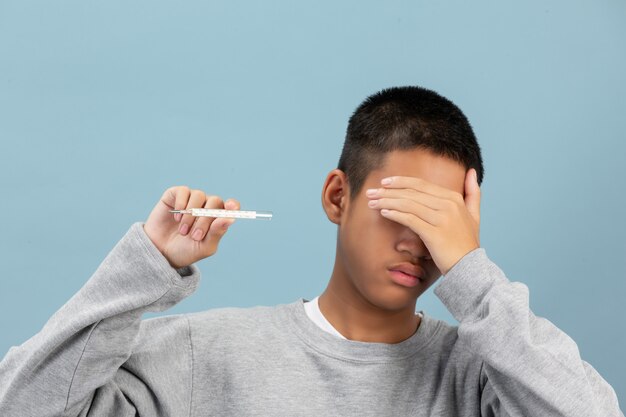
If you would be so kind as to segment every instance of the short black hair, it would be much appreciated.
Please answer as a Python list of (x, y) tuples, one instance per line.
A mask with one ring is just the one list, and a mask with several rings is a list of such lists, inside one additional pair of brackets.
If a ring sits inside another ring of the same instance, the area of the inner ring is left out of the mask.
[(420, 148), (430, 151), (437, 155), (447, 157), (464, 165), (467, 171), (472, 168), (476, 170), (478, 184), (482, 183), (484, 172), (480, 148), (468, 119), (456, 105), (446, 98), (431, 90), (416, 86), (405, 86), (384, 89), (366, 98), (357, 108), (349, 120), (344, 144), (337, 168), (345, 173), (351, 192), (351, 200), (355, 198), (370, 172), (381, 167), (387, 154), (392, 151)]

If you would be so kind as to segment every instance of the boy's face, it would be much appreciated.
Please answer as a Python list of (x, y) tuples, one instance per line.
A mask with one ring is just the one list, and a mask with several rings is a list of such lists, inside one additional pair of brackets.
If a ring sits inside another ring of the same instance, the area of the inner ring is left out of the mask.
[[(421, 178), (464, 195), (465, 168), (461, 164), (423, 149), (392, 151), (387, 154), (382, 167), (369, 174), (355, 199), (350, 201), (349, 189), (342, 171), (334, 170), (329, 173), (324, 187), (323, 204), (330, 220), (338, 224), (337, 254), (333, 276), (335, 291), (341, 292), (341, 298), (350, 302), (371, 304), (385, 310), (415, 309), (415, 300), (432, 285), (441, 274), (430, 257), (428, 249), (417, 234), (407, 227), (382, 216), (379, 210), (370, 208), (365, 193), (368, 188), (380, 188), (382, 179), (391, 176), (408, 176)], [(398, 284), (392, 279), (390, 268), (405, 262), (420, 266), (427, 275), (415, 286), (409, 287)]]

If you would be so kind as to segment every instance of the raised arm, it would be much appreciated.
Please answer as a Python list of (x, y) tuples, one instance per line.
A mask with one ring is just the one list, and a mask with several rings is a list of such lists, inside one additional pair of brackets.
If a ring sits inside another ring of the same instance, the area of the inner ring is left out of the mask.
[(484, 361), (483, 370), (484, 388), (482, 394), (482, 416), (512, 416), (623, 417), (614, 391), (592, 366), (581, 359), (576, 343), (566, 334), (549, 321), (533, 314), (529, 307), (528, 286), (518, 282), (510, 282), (501, 269), (488, 258), (484, 248), (477, 248), (466, 255), (451, 268), (434, 291), (460, 324), (458, 330), (459, 342), (478, 355)]
[(414, 177), (393, 176), (381, 180), (382, 187), (369, 194), (370, 207), (381, 211), (382, 216), (410, 228), (424, 242), (438, 270), (445, 276), (434, 291), (459, 322), (459, 341), (483, 359), (483, 415), (488, 416), (596, 416), (600, 417), (623, 416), (619, 409), (615, 392), (588, 363), (581, 360), (577, 347), (573, 340), (546, 319), (537, 317), (529, 310), (528, 289), (523, 283), (510, 282), (496, 265), (488, 259), (479, 242), (480, 208), (481, 193), (475, 169), (466, 170), (463, 193)]
[[(225, 219), (196, 221), (193, 217), (174, 218), (169, 209), (198, 207), (238, 209), (239, 203), (234, 200), (223, 203), (221, 199), (184, 187), (172, 187), (165, 192), (145, 223), (135, 222), (115, 246), (82, 288), (48, 320), (40, 332), (21, 345), (10, 349), (0, 364), (0, 415), (4, 417), (102, 415), (136, 416), (188, 415), (190, 391), (191, 364), (187, 322), (183, 316), (141, 321), (142, 313), (164, 311), (192, 293), (198, 285), (201, 271), (192, 263), (216, 252), (218, 243), (233, 220)], [(179, 233), (179, 226), (184, 223), (205, 230), (200, 240), (192, 239), (188, 233)]]

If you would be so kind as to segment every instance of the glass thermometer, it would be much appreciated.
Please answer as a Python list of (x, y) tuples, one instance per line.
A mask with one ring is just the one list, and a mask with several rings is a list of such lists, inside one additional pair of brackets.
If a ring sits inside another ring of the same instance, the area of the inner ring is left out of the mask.
[(228, 218), (260, 219), (272, 220), (273, 213), (269, 211), (232, 210), (218, 209), (196, 208), (181, 210), (169, 210), (170, 213), (190, 214), (195, 217), (201, 216), (205, 217)]

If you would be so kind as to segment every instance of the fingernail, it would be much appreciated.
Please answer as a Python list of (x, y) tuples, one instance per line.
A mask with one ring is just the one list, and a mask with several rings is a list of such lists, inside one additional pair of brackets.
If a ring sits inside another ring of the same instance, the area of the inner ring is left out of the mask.
[(174, 217), (176, 222), (179, 222), (181, 220), (182, 214), (180, 213), (175, 213)]
[(185, 223), (183, 225), (182, 223), (179, 229), (179, 230), (182, 235), (186, 235), (189, 230), (189, 225)]
[(200, 240), (203, 234), (203, 232), (201, 229), (197, 229), (193, 232), (192, 237), (193, 239), (197, 241)]
[(371, 207), (376, 207), (378, 203), (378, 200), (371, 200), (368, 202), (368, 206)]
[(388, 185), (392, 183), (392, 178), (388, 177), (390, 178), (385, 178), (381, 180), (381, 184), (386, 185)]
[(378, 191), (378, 189), (367, 189), (366, 192), (366, 196), (370, 197), (375, 196), (377, 195)]

